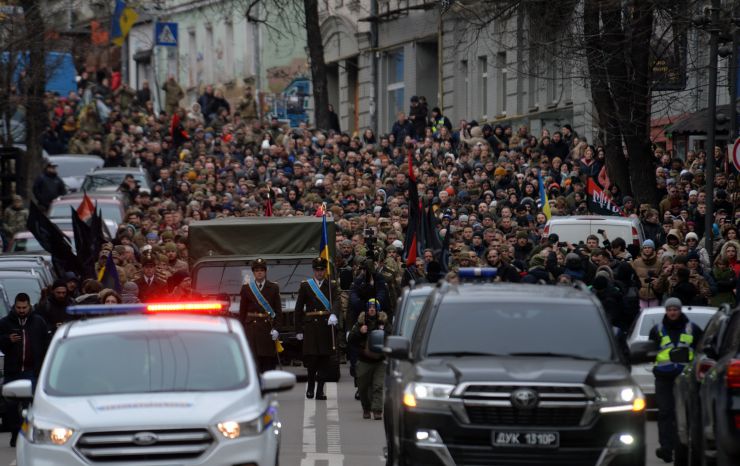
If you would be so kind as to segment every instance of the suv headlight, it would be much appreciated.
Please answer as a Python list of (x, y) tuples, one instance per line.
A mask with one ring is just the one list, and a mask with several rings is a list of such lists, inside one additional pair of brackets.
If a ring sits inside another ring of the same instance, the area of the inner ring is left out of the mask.
[(404, 390), (403, 402), (406, 407), (417, 407), (417, 400), (447, 400), (455, 387), (455, 385), (448, 384), (430, 383), (412, 382), (407, 385)]
[(645, 410), (645, 398), (638, 386), (613, 386), (611, 387), (599, 387), (596, 389), (597, 393), (597, 402), (600, 406), (599, 413), (607, 413), (629, 411), (639, 412)]
[(25, 420), (21, 427), (21, 431), (30, 443), (63, 446), (73, 437), (74, 430), (66, 427), (37, 422), (36, 420), (32, 421)]
[(275, 415), (275, 408), (269, 407), (265, 412), (255, 419), (243, 422), (233, 421), (227, 421), (221, 422), (216, 425), (217, 430), (227, 439), (235, 439), (241, 437), (255, 436), (259, 434), (272, 425)]

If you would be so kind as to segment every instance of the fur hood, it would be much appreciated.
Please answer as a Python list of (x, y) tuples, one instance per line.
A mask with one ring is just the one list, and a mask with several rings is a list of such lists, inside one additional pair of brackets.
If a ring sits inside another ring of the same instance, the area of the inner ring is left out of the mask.
[[(378, 313), (378, 322), (383, 325), (387, 323), (387, 315), (386, 313), (382, 311)], [(360, 325), (364, 325), (365, 323), (365, 312), (362, 312), (359, 316), (357, 321)]]

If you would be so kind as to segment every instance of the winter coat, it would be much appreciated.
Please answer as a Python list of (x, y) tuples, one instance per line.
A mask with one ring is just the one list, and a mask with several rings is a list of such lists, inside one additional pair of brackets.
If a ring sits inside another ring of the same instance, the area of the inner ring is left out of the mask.
[(733, 308), (736, 303), (734, 289), (737, 281), (731, 268), (720, 269), (716, 267), (712, 271), (711, 275), (716, 284), (717, 290), (715, 294), (710, 298), (709, 303), (711, 307), (718, 307), (725, 303), (729, 303)]
[[(362, 312), (359, 316), (357, 321), (350, 331), (348, 342), (351, 346), (355, 347), (358, 351), (358, 357), (360, 361), (367, 362), (377, 362), (384, 359), (383, 354), (374, 353), (369, 350), (368, 343), (368, 337), (373, 330), (383, 330), (387, 332), (390, 328), (388, 325), (388, 318), (386, 313), (381, 311), (377, 314), (375, 318), (370, 318), (366, 312)], [(363, 334), (360, 330), (363, 325), (367, 325), (367, 332)]]
[[(21, 374), (24, 357), (28, 368), (32, 369), (34, 374), (38, 375), (50, 340), (49, 328), (44, 318), (33, 310), (25, 319), (21, 321), (13, 308), (9, 314), (0, 320), (0, 349), (4, 354), (4, 369), (6, 377)], [(11, 342), (10, 334), (21, 334), (24, 339), (20, 342)]]
[[(661, 269), (661, 265), (656, 254), (654, 252), (652, 256), (647, 256), (643, 254), (632, 262), (632, 267), (640, 281), (640, 287), (638, 293), (640, 299), (647, 300), (657, 299), (657, 294), (653, 289), (651, 282), (653, 278), (657, 278)], [(651, 271), (653, 276), (651, 278)]]
[(39, 205), (44, 209), (48, 209), (53, 200), (60, 196), (66, 194), (67, 190), (62, 179), (57, 175), (51, 175), (45, 172), (36, 178), (33, 187), (33, 193)]
[(26, 230), (26, 225), (29, 213), (27, 208), (16, 209), (12, 206), (8, 206), (5, 210), (3, 218), (4, 225), (6, 230), (11, 237), (18, 232)]

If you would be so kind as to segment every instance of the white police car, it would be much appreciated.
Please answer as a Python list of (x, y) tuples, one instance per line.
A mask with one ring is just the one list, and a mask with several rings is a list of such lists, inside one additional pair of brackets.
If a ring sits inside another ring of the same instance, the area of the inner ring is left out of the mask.
[(281, 428), (277, 416), (277, 403), (269, 393), (290, 389), (295, 383), (295, 376), (287, 372), (270, 371), (259, 376), (241, 325), (233, 318), (214, 315), (196, 315), (198, 311), (219, 311), (221, 303), (164, 304), (70, 307), (71, 313), (128, 313), (121, 315), (79, 320), (63, 325), (54, 335), (34, 393), (29, 380), (15, 381), (2, 387), (5, 397), (33, 400), (18, 438), (17, 461), (19, 466), (56, 466), (97, 464), (182, 466), (199, 465), (220, 466), (277, 464)]

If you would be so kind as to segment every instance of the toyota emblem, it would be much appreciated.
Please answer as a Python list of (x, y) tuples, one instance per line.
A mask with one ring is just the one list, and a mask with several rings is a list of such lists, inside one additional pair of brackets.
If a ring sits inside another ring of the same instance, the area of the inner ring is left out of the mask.
[(149, 446), (154, 444), (158, 442), (159, 439), (156, 433), (150, 432), (138, 432), (133, 437), (133, 443), (140, 446)]
[(513, 391), (511, 395), (511, 402), (514, 407), (520, 409), (531, 409), (536, 407), (538, 403), (538, 395), (536, 391), (528, 388), (522, 388)]

